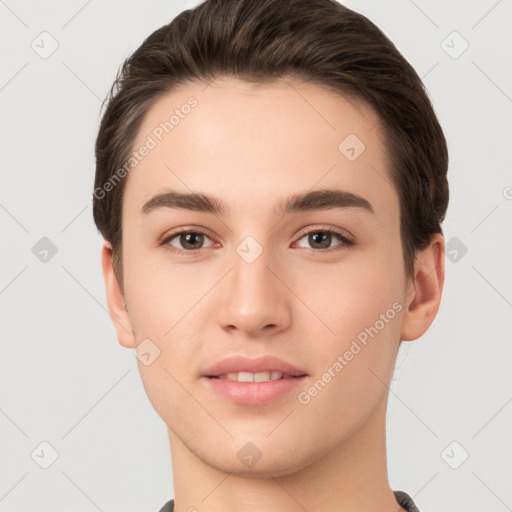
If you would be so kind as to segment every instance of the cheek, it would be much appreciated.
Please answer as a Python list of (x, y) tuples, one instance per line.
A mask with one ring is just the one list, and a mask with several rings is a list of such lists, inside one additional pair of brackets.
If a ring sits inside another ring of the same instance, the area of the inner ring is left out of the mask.
[[(352, 265), (345, 267), (341, 265), (337, 271), (332, 267), (316, 274), (318, 286), (308, 285), (308, 290), (303, 292), (308, 296), (308, 306), (318, 314), (322, 322), (314, 320), (323, 333), (318, 341), (310, 351), (311, 361), (317, 361), (317, 373), (321, 375), (334, 365), (341, 355), (342, 361), (338, 368), (337, 375), (344, 375), (333, 387), (333, 392), (344, 394), (345, 385), (350, 389), (359, 389), (358, 393), (377, 393), (384, 389), (383, 384), (369, 371), (371, 370), (385, 382), (391, 375), (398, 346), (404, 298), (403, 293), (404, 276), (401, 259), (392, 251), (374, 251), (374, 253), (363, 257)], [(315, 331), (309, 327), (309, 337), (313, 337)]]
[(309, 360), (314, 361), (315, 379), (311, 384), (313, 388), (305, 389), (306, 399), (311, 396), (311, 403), (305, 408), (314, 416), (329, 418), (326, 435), (338, 436), (335, 425), (345, 424), (354, 428), (361, 425), (387, 393), (386, 383), (391, 379), (399, 339), (402, 304), (398, 285), (392, 272), (385, 272), (375, 266), (360, 270), (354, 269), (345, 276), (333, 277), (323, 289), (324, 295), (318, 294), (317, 308), (323, 320), (334, 333), (324, 328), (326, 335), (314, 337), (310, 329), (308, 338), (318, 340), (313, 348), (309, 349)]
[(165, 268), (163, 259), (156, 259), (152, 253), (143, 251), (138, 248), (127, 239), (124, 243), (126, 248), (123, 259), (125, 291), (130, 309), (129, 313), (132, 324), (135, 325), (139, 337), (162, 338), (186, 312), (189, 301), (183, 293), (185, 289), (181, 276), (172, 272), (172, 268)]
[(156, 345), (159, 355), (150, 366), (145, 366), (139, 360), (139, 370), (149, 396), (159, 397), (161, 393), (171, 393), (172, 388), (172, 396), (180, 396), (181, 388), (172, 377), (183, 383), (195, 378), (191, 372), (197, 364), (198, 352), (201, 348), (197, 341), (204, 330), (205, 321), (211, 321), (212, 317), (209, 313), (207, 295), (217, 279), (212, 270), (205, 267), (201, 272), (192, 270), (192, 265), (186, 273), (165, 261), (161, 256), (157, 258), (151, 254), (138, 254), (134, 249), (127, 253), (125, 264), (126, 273), (125, 292), (128, 300), (130, 321), (135, 332), (137, 344), (148, 338)]
[[(296, 280), (295, 288), (304, 301), (331, 329), (331, 338), (337, 337), (341, 340), (354, 336), (360, 331), (372, 324), (397, 301), (402, 302), (403, 279), (401, 261), (396, 261), (396, 256), (390, 257), (376, 253), (372, 255), (362, 255), (347, 264), (316, 266), (313, 279), (311, 269)], [(312, 318), (312, 314), (306, 313)], [(326, 329), (326, 335), (330, 330)]]
[(175, 365), (169, 364), (169, 360), (172, 354), (166, 353), (169, 349), (164, 349), (161, 354), (151, 365), (147, 366), (143, 365), (140, 361), (138, 363), (141, 380), (147, 396), (154, 409), (164, 422), (184, 432), (189, 428), (190, 416), (199, 417), (201, 412), (199, 407), (196, 408), (196, 402), (190, 398), (190, 394), (185, 390), (190, 388), (190, 384), (186, 382), (185, 376), (179, 373)]

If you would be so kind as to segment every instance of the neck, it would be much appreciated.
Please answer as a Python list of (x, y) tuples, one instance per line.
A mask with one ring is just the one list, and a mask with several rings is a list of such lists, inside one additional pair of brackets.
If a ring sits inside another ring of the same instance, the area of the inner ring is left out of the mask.
[(328, 453), (317, 454), (316, 459), (299, 470), (279, 476), (268, 475), (255, 477), (238, 475), (233, 471), (229, 472), (223, 471), (204, 461), (191, 451), (173, 431), (168, 430), (172, 459), (174, 490), (174, 512), (204, 511), (213, 512), (251, 512), (258, 509), (267, 512), (305, 512), (371, 512), (398, 512), (403, 510), (396, 501), (388, 481), (386, 454), (385, 425), (387, 398), (386, 394), (366, 422), (339, 445), (330, 448)]

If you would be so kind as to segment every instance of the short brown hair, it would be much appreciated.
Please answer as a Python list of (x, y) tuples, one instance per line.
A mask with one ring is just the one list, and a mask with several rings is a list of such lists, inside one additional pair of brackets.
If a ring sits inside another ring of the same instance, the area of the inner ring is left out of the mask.
[(93, 199), (93, 216), (99, 231), (112, 246), (114, 269), (122, 287), (121, 228), (123, 191), (126, 179), (122, 180), (106, 194), (104, 186), (128, 160), (144, 116), (156, 101), (177, 87), (192, 83), (206, 83), (225, 76), (237, 78), (253, 84), (270, 83), (288, 77), (324, 87), (343, 96), (362, 100), (376, 111), (382, 124), (390, 165), (389, 173), (399, 195), (402, 250), (407, 275), (413, 275), (415, 251), (427, 247), (433, 234), (442, 232), (441, 225), (447, 209), (449, 194), (447, 178), (448, 154), (446, 141), (421, 79), (395, 46), (379, 28), (364, 16), (332, 0), (207, 0), (192, 9), (183, 11), (168, 24), (154, 31), (122, 65), (105, 101), (107, 106), (102, 118), (96, 142), (96, 172)]

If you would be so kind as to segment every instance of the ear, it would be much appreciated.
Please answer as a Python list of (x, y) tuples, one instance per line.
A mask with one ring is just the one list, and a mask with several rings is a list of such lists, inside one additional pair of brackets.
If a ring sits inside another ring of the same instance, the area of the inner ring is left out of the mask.
[(119, 343), (124, 347), (129, 348), (135, 348), (135, 342), (123, 294), (117, 278), (114, 272), (112, 261), (113, 254), (112, 249), (109, 243), (105, 242), (102, 248), (102, 267), (105, 284), (108, 307), (112, 321), (116, 331)]
[(402, 322), (401, 339), (408, 341), (417, 339), (425, 333), (432, 323), (439, 309), (443, 289), (445, 272), (445, 245), (444, 238), (441, 234), (437, 233), (432, 236), (429, 246), (425, 249), (416, 253), (414, 273), (414, 278), (410, 278), (406, 299), (406, 307)]

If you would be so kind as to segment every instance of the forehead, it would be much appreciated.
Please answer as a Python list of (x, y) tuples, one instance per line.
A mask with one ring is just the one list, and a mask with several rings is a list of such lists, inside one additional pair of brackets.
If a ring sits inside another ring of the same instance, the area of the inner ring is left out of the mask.
[(124, 202), (141, 207), (151, 196), (168, 188), (189, 192), (199, 191), (223, 196), (230, 205), (247, 211), (262, 212), (273, 196), (277, 199), (290, 193), (319, 188), (341, 188), (369, 198), (374, 206), (391, 207), (398, 200), (389, 178), (387, 153), (384, 145), (378, 116), (370, 107), (361, 102), (338, 95), (320, 86), (288, 80), (257, 86), (235, 79), (222, 79), (210, 84), (191, 84), (179, 88), (159, 99), (145, 115), (132, 149), (138, 151), (145, 146), (150, 147), (129, 173)]
[[(192, 83), (174, 90), (158, 100), (145, 115), (135, 141), (136, 146), (143, 144), (145, 136), (152, 134), (157, 141), (172, 144), (171, 138), (190, 129), (206, 143), (209, 139), (211, 147), (219, 140), (225, 140), (226, 136), (233, 137), (237, 144), (252, 143), (256, 134), (258, 140), (282, 144), (288, 142), (288, 146), (305, 139), (311, 139), (328, 133), (327, 143), (336, 142), (350, 131), (361, 139), (376, 142), (378, 130), (371, 137), (369, 133), (375, 128), (379, 119), (376, 113), (362, 101), (332, 92), (320, 86), (284, 79), (268, 84), (256, 85), (232, 78), (217, 79), (208, 85)], [(265, 148), (268, 152), (275, 148), (275, 144), (266, 144)], [(239, 128), (237, 132), (229, 131)], [(280, 136), (276, 141), (278, 131)]]

